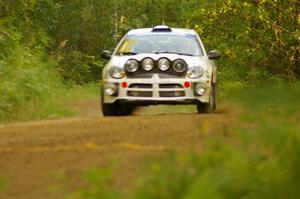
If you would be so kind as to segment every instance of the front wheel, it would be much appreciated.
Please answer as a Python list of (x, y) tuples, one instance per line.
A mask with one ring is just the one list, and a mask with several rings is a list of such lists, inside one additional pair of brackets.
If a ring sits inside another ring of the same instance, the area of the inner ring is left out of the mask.
[(101, 104), (102, 106), (102, 112), (104, 116), (117, 116), (118, 114), (118, 107), (114, 104), (107, 104), (103, 103)]
[(102, 85), (101, 87), (101, 107), (103, 115), (104, 116), (117, 116), (118, 114), (118, 106), (115, 104), (110, 104), (104, 103), (104, 89)]
[(131, 106), (121, 105), (117, 103), (115, 104), (108, 104), (102, 103), (102, 112), (104, 116), (124, 116), (131, 115), (131, 114), (135, 108)]
[(197, 109), (198, 113), (211, 113), (216, 109), (217, 101), (217, 87), (216, 83), (213, 83), (211, 87), (210, 93), (209, 96), (209, 103), (201, 103), (197, 104)]
[(102, 87), (101, 90), (101, 104), (102, 112), (104, 116), (124, 116), (129, 115), (133, 112), (134, 108), (133, 106), (120, 104), (117, 102), (112, 104), (104, 103), (104, 92)]
[(211, 107), (210, 103), (199, 103), (201, 104), (197, 104), (197, 109), (198, 113), (211, 113), (213, 112), (213, 108)]

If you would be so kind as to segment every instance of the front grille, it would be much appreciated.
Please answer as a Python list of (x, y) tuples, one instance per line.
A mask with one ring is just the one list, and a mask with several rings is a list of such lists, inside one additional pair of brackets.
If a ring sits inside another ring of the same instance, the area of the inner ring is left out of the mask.
[(152, 97), (152, 91), (128, 91), (127, 94), (128, 96), (133, 97)]
[(143, 97), (147, 98), (156, 97), (163, 97), (167, 98), (178, 97), (184, 97), (185, 95), (185, 90), (182, 84), (174, 83), (164, 83), (158, 84), (140, 83), (134, 83), (129, 85), (127, 92), (127, 96), (130, 97)]
[(159, 95), (161, 97), (181, 97), (185, 96), (185, 91), (183, 90), (183, 86), (180, 84), (159, 84), (159, 90), (160, 88)]
[(152, 84), (140, 83), (133, 83), (135, 84), (130, 84), (129, 87), (127, 94), (128, 96), (133, 97), (152, 97), (153, 93), (152, 90), (153, 86)]
[(128, 87), (131, 88), (144, 88), (151, 89), (152, 88), (152, 84), (132, 84)]
[(183, 91), (160, 91), (159, 93), (160, 97), (181, 97), (185, 96), (185, 92)]
[(161, 84), (160, 83), (159, 88), (168, 89), (170, 89), (175, 88), (175, 89), (179, 88), (183, 88), (184, 87), (180, 84)]

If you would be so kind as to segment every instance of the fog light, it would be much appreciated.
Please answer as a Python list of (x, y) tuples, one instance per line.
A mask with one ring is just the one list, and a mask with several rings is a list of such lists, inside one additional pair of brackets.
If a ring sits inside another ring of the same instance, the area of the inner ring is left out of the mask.
[(197, 94), (201, 96), (204, 94), (205, 94), (206, 90), (207, 90), (207, 86), (204, 84), (197, 83), (199, 84), (195, 84), (194, 90), (196, 93)]
[(117, 93), (117, 89), (115, 85), (111, 84), (113, 85), (107, 85), (104, 90), (105, 95), (112, 96), (116, 94)]

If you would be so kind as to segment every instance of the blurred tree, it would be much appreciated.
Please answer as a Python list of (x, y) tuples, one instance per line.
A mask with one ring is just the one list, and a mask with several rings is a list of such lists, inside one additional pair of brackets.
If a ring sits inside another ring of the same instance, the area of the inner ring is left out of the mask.
[[(164, 23), (174, 27), (184, 27), (196, 29), (202, 37), (208, 48), (217, 48), (224, 52), (225, 59), (221, 60), (221, 65), (228, 66), (229, 70), (239, 75), (240, 79), (259, 79), (270, 74), (280, 75), (285, 78), (292, 79), (300, 77), (299, 60), (299, 43), (300, 8), (298, 0), (279, 0), (275, 1), (267, 0), (246, 0), (242, 1), (220, 0), (103, 0), (75, 0), (71, 1), (59, 0), (1, 0), (0, 5), (1, 22), (6, 27), (13, 27), (21, 36), (21, 42), (30, 48), (46, 50), (50, 54), (57, 58), (61, 62), (60, 71), (65, 67), (72, 67), (70, 56), (79, 55), (92, 56), (99, 60), (102, 49), (113, 49), (117, 43), (126, 32), (134, 28), (149, 27)], [(59, 47), (65, 41), (69, 41), (63, 48)], [(94, 64), (86, 64), (92, 69)], [(87, 74), (87, 76), (94, 76), (94, 74)], [(84, 60), (80, 58), (76, 61)]]

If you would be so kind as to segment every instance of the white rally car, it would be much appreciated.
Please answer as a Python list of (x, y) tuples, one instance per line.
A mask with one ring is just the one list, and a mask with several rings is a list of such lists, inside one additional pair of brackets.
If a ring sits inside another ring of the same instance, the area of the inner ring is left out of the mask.
[(221, 55), (218, 51), (214, 50), (207, 53), (201, 40), (197, 33), (193, 30), (187, 29), (170, 28), (167, 26), (157, 26), (153, 28), (130, 30), (120, 42), (113, 53), (106, 50), (102, 51), (102, 58), (109, 60), (103, 71), (101, 91), (101, 97), (102, 109), (104, 116), (109, 116), (130, 114), (134, 107), (142, 105), (171, 104), (195, 104), (199, 113), (209, 113), (215, 110), (217, 101), (217, 79), (216, 66), (212, 60), (220, 57)]

